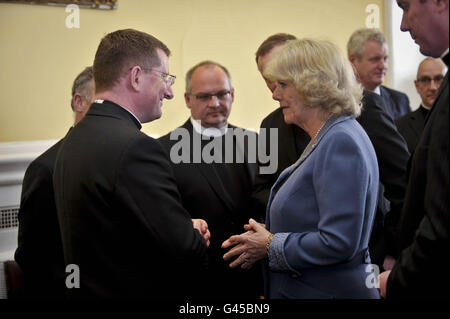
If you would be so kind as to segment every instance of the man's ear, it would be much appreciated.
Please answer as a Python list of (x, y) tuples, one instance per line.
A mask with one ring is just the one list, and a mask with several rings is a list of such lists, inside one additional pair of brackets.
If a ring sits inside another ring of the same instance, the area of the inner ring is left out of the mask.
[(127, 76), (129, 76), (128, 80), (130, 84), (130, 85), (134, 90), (139, 91), (140, 89), (140, 85), (142, 80), (141, 77), (143, 72), (141, 68), (138, 66), (136, 66), (132, 68)]
[(349, 56), (349, 60), (353, 65), (354, 63), (357, 58), (355, 54), (350, 54)]
[(414, 82), (417, 92), (419, 92), (419, 87), (418, 89), (419, 81), (418, 80), (414, 80)]
[(75, 93), (74, 97), (73, 98), (74, 109), (76, 111), (74, 112), (81, 113), (84, 111), (83, 102), (83, 96), (79, 93)]
[(234, 98), (235, 94), (234, 96), (235, 90), (236, 89), (232, 88), (230, 94), (231, 94), (232, 102), (234, 102)]
[(186, 92), (184, 95), (185, 100), (186, 104), (186, 105), (190, 110), (191, 106), (191, 96), (190, 94)]

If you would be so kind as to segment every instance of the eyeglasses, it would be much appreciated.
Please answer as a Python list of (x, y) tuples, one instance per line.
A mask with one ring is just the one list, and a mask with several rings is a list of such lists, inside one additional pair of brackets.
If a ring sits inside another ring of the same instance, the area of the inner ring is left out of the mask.
[(418, 79), (417, 81), (418, 81), (425, 85), (430, 85), (432, 81), (439, 85), (441, 84), (444, 78), (442, 75), (438, 75), (433, 78), (427, 77), (429, 76), (424, 76)]
[(142, 70), (149, 71), (153, 71), (158, 73), (161, 74), (161, 78), (165, 83), (166, 85), (170, 87), (171, 86), (175, 83), (176, 77), (177, 76), (173, 75), (151, 68), (147, 68), (141, 67)]
[(193, 94), (189, 94), (197, 99), (204, 102), (208, 101), (214, 96), (216, 96), (219, 100), (223, 100), (227, 98), (230, 95), (231, 91), (221, 91), (214, 94), (205, 93)]

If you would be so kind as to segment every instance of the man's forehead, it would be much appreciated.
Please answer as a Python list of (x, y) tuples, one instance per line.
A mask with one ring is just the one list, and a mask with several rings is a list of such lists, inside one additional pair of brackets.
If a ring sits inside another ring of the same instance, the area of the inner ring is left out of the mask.
[(410, 3), (414, 0), (396, 0), (399, 7), (403, 8), (404, 6), (405, 5)]
[(427, 60), (422, 63), (422, 64), (419, 69), (419, 76), (425, 74), (443, 74), (445, 71), (445, 65), (438, 60)]
[(379, 43), (378, 41), (370, 40), (364, 44), (363, 50), (363, 54), (371, 55), (375, 55), (381, 52), (386, 55), (387, 54), (388, 54), (389, 49), (387, 43)]

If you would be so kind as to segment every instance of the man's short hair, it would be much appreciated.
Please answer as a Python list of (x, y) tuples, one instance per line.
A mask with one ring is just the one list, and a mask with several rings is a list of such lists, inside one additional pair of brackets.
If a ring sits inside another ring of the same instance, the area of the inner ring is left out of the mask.
[(363, 28), (355, 31), (351, 36), (347, 44), (347, 52), (348, 56), (353, 55), (359, 58), (361, 58), (363, 54), (364, 46), (368, 41), (375, 41), (382, 45), (387, 44), (387, 40), (385, 36), (379, 29), (369, 28)]
[(197, 64), (190, 69), (186, 74), (185, 81), (186, 79), (186, 93), (191, 93), (191, 82), (192, 76), (195, 70), (199, 68), (199, 67), (208, 66), (213, 67), (211, 66), (216, 66), (222, 69), (225, 73), (227, 75), (230, 86), (230, 88), (232, 87), (231, 80), (231, 76), (227, 68), (222, 65), (218, 63), (213, 61), (207, 60), (208, 61), (203, 61)]
[(92, 97), (90, 95), (90, 90), (88, 90), (89, 83), (93, 78), (93, 68), (94, 67), (90, 66), (84, 69), (75, 79), (72, 86), (72, 92), (71, 107), (74, 112), (75, 110), (74, 101), (74, 97), (76, 93), (78, 93), (82, 95), (86, 98), (86, 100), (90, 101)]
[(255, 54), (256, 62), (258, 62), (258, 58), (265, 55), (269, 52), (275, 47), (288, 41), (298, 39), (293, 35), (285, 33), (278, 33), (273, 35), (272, 35), (265, 40), (259, 47)]
[(101, 41), (96, 53), (93, 67), (95, 80), (96, 92), (101, 92), (113, 88), (125, 72), (131, 67), (138, 65), (149, 68), (159, 66), (161, 63), (157, 51), (158, 47), (168, 56), (170, 56), (170, 51), (164, 43), (149, 34), (132, 29), (123, 29), (107, 34)]

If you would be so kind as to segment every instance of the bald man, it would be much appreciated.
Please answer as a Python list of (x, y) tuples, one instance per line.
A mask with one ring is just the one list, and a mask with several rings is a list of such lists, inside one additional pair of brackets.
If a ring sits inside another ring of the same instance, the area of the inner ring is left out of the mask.
[(401, 133), (407, 143), (409, 151), (412, 154), (418, 143), (424, 127), (426, 118), (437, 96), (441, 84), (444, 78), (447, 68), (441, 59), (436, 59), (428, 57), (420, 63), (417, 74), (417, 79), (414, 81), (417, 91), (421, 98), (421, 104), (418, 109), (399, 118), (395, 121), (399, 132)]

